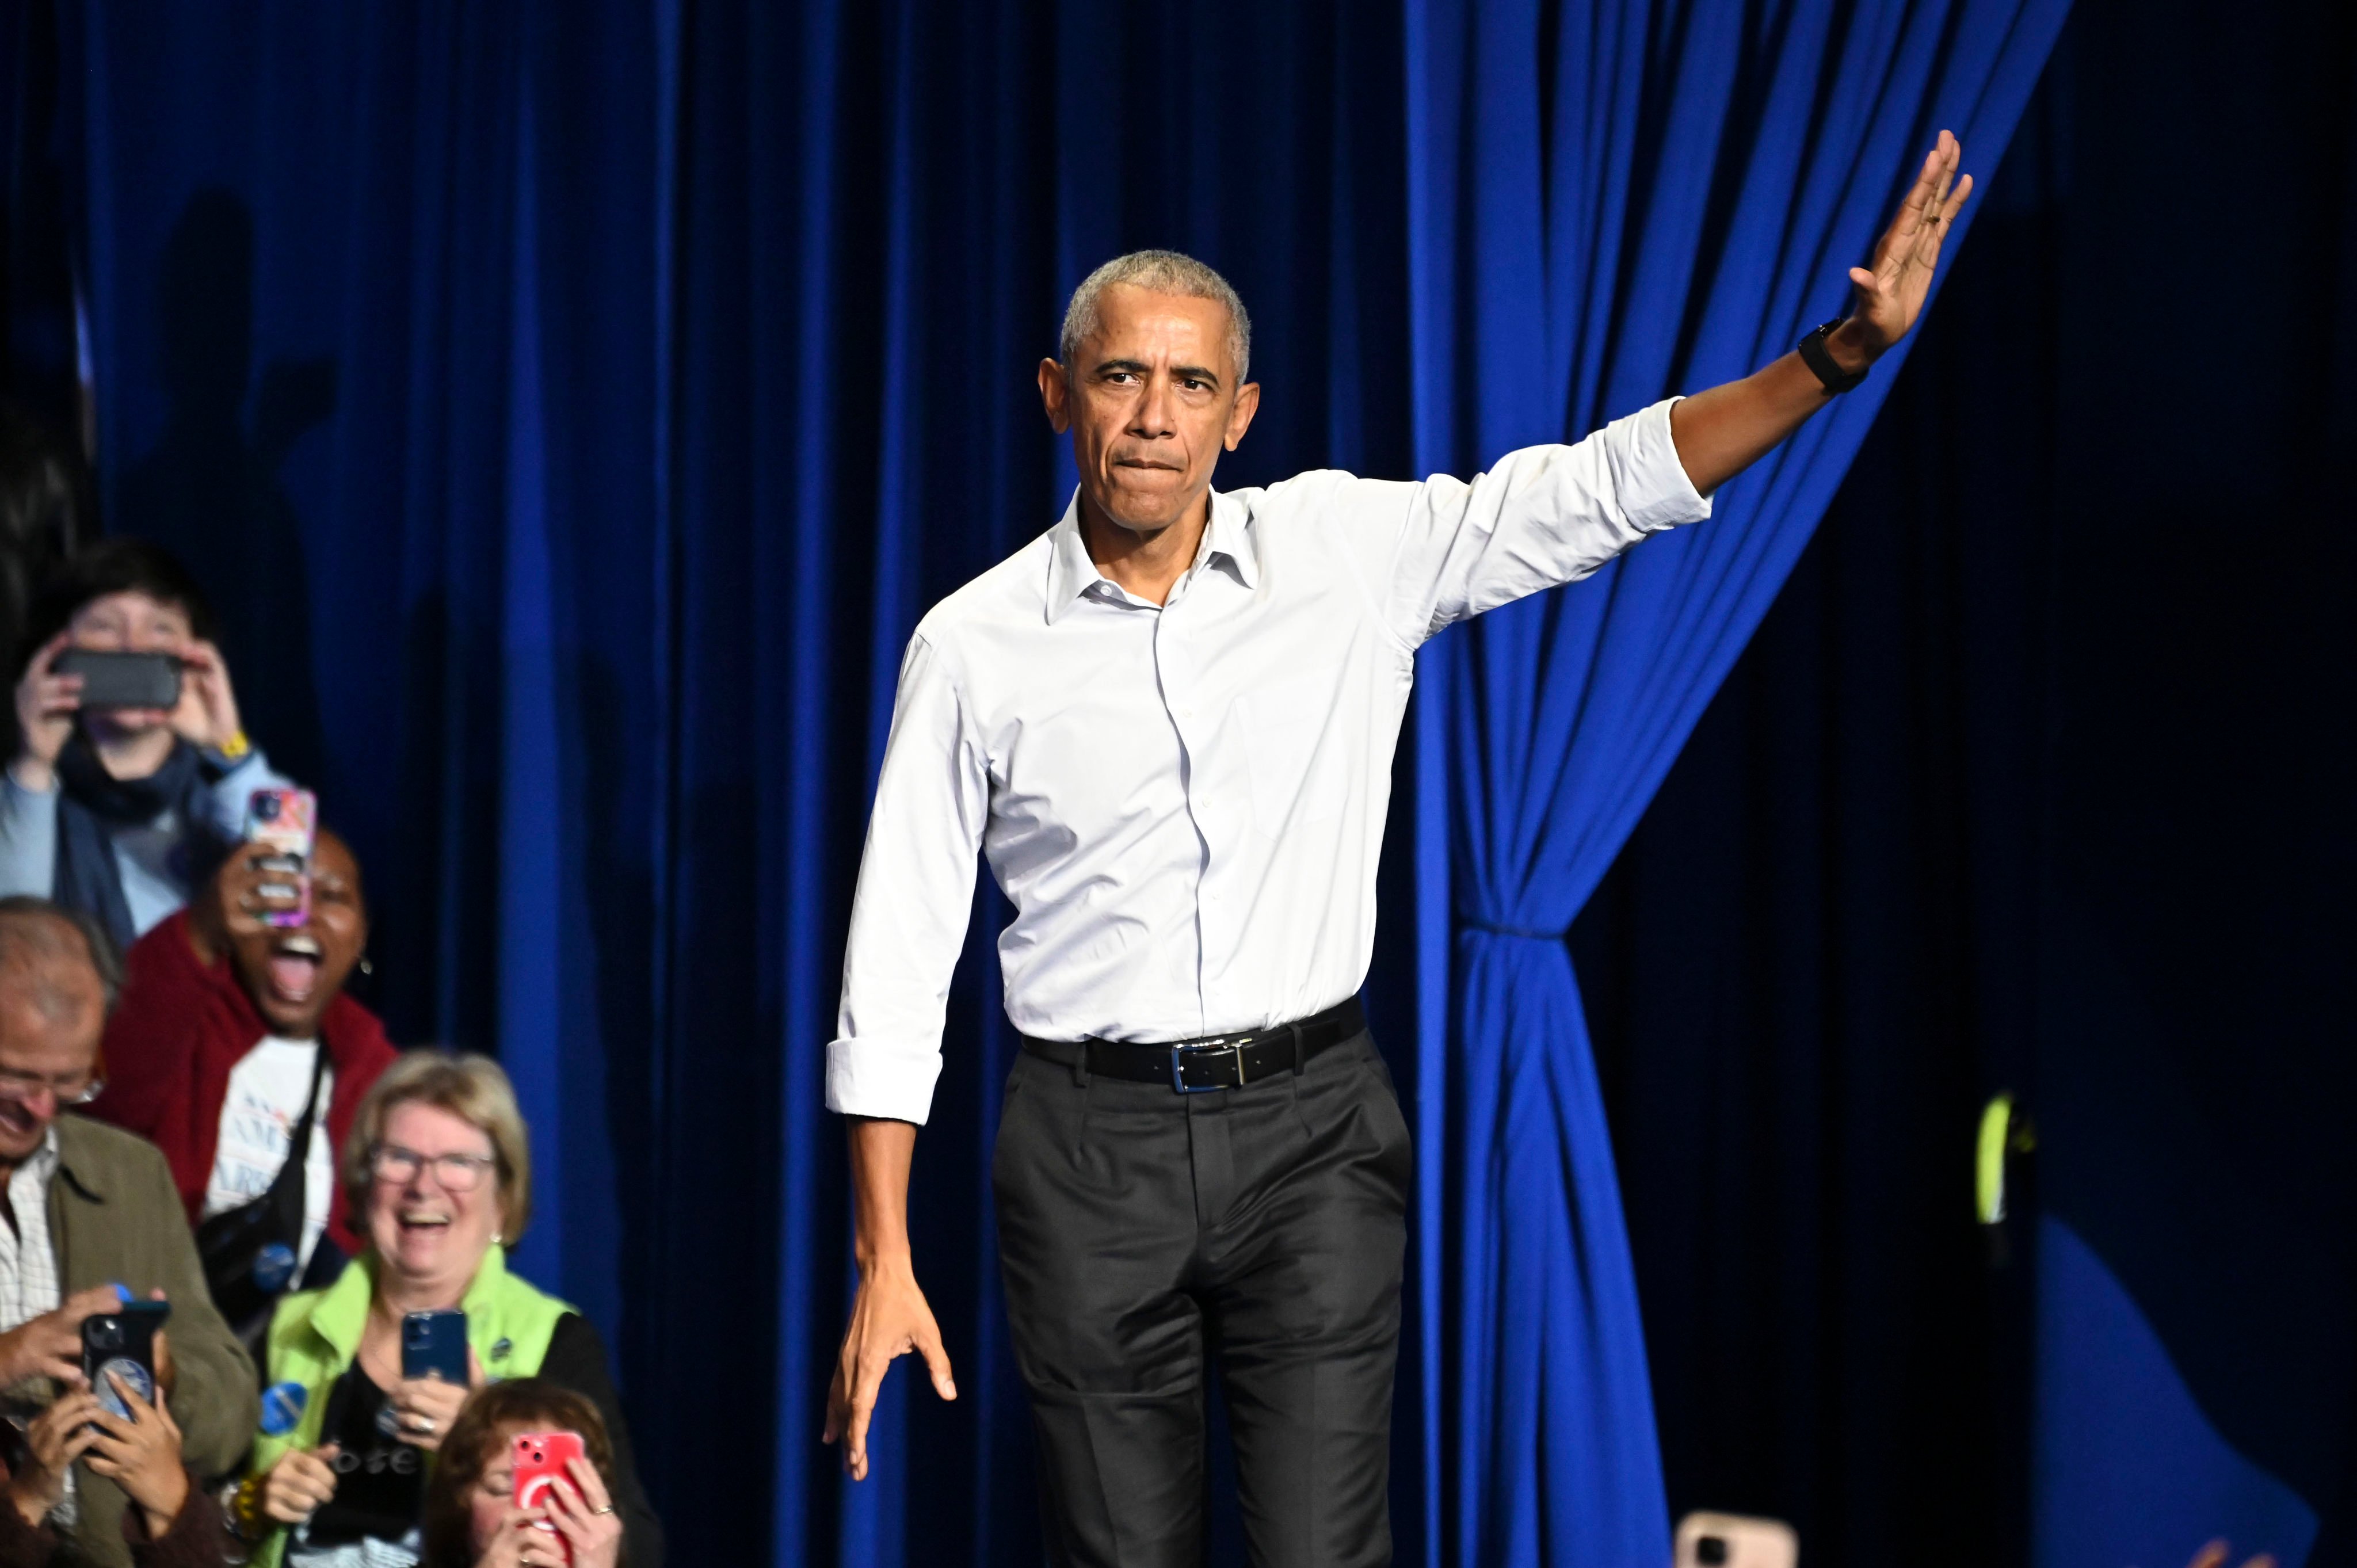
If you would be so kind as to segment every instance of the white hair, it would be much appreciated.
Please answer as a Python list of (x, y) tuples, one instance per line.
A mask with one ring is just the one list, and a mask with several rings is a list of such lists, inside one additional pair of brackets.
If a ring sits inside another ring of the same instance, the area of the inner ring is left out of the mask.
[(1098, 266), (1075, 289), (1064, 317), (1059, 345), (1059, 360), (1070, 368), (1082, 341), (1099, 328), (1098, 300), (1107, 285), (1125, 284), (1159, 293), (1213, 301), (1223, 306), (1229, 316), (1228, 346), (1238, 386), (1248, 379), (1251, 331), (1249, 317), (1236, 291), (1216, 270), (1183, 253), (1166, 250), (1143, 250), (1119, 256)]

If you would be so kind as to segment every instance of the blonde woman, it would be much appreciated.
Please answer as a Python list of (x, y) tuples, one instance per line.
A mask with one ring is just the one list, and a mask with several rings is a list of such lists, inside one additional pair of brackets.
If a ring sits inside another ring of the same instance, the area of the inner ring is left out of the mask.
[[(473, 1390), (500, 1380), (533, 1376), (579, 1393), (596, 1406), (613, 1442), (616, 1484), (606, 1508), (619, 1516), (633, 1568), (661, 1568), (662, 1538), (637, 1477), (599, 1336), (577, 1312), (507, 1271), (504, 1254), (530, 1219), (531, 1173), (527, 1134), (509, 1080), (496, 1063), (481, 1056), (423, 1050), (407, 1054), (382, 1075), (358, 1110), (341, 1155), (341, 1176), (368, 1248), (330, 1288), (290, 1296), (279, 1306), (268, 1335), (264, 1434), (255, 1444), (251, 1475), (232, 1498), (232, 1520), (255, 1547), (256, 1568), (412, 1568), (423, 1555), (422, 1512), (430, 1463)], [(456, 1309), (466, 1312), (471, 1386), (402, 1377), (401, 1326), (406, 1313)]]

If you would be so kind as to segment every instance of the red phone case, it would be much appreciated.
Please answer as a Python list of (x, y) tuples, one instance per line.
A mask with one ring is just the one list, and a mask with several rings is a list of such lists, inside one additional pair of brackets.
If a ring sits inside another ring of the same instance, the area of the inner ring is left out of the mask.
[[(565, 1467), (568, 1460), (587, 1457), (582, 1436), (567, 1430), (547, 1433), (525, 1433), (517, 1434), (512, 1443), (513, 1497), (517, 1507), (527, 1509), (539, 1504), (554, 1478), (566, 1475)], [(570, 1542), (560, 1534), (555, 1537), (567, 1563), (571, 1562)]]

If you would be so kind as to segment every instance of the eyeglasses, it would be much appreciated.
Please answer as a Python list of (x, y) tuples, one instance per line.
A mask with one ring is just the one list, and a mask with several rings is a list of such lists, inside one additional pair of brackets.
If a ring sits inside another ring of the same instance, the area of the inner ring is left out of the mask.
[(462, 1195), (472, 1192), (480, 1185), (483, 1173), (496, 1165), (495, 1158), (456, 1153), (430, 1156), (399, 1145), (380, 1144), (371, 1153), (371, 1172), (380, 1181), (405, 1185), (424, 1169), (430, 1168), (437, 1184), (450, 1193)]
[(105, 1087), (103, 1079), (84, 1072), (56, 1078), (0, 1067), (0, 1097), (14, 1101), (27, 1101), (46, 1092), (53, 1094), (59, 1107), (77, 1107), (90, 1103), (97, 1098)]

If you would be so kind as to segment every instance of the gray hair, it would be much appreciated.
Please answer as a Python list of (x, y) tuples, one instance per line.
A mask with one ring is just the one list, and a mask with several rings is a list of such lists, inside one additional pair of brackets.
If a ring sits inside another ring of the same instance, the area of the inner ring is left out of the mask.
[(1167, 250), (1143, 250), (1119, 256), (1097, 267), (1075, 289), (1064, 317), (1059, 345), (1059, 360), (1070, 368), (1082, 342), (1099, 328), (1098, 305), (1103, 291), (1111, 285), (1129, 285), (1159, 293), (1213, 301), (1222, 306), (1229, 316), (1228, 345), (1239, 387), (1248, 379), (1251, 336), (1250, 319), (1242, 300), (1229, 282), (1211, 267), (1182, 253)]
[(93, 917), (30, 894), (0, 897), (0, 973), (28, 988), (29, 999), (43, 1015), (56, 1022), (74, 1004), (56, 984), (54, 964), (86, 964), (99, 981), (103, 1011), (112, 1012), (124, 980), (123, 961), (110, 936)]

